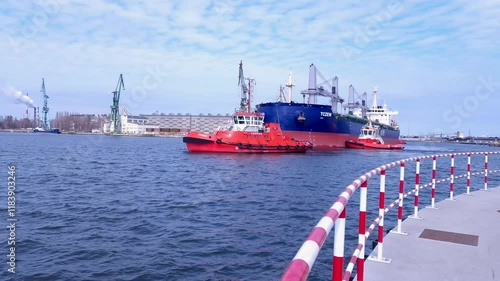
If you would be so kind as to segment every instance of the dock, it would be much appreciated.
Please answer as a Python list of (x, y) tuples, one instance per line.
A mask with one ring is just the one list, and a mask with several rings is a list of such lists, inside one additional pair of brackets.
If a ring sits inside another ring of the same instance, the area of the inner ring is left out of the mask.
[[(402, 224), (402, 229), (407, 235), (390, 233), (384, 236), (383, 253), (383, 258), (390, 259), (390, 264), (366, 259), (364, 281), (401, 280), (409, 281), (426, 280), (453, 281), (466, 280), (500, 280), (500, 187), (472, 192), (470, 195), (464, 194), (455, 196), (454, 201), (446, 200), (436, 203), (436, 209), (424, 208), (419, 211), (419, 215), (422, 219), (406, 218)], [(373, 250), (372, 255), (376, 255), (378, 251), (378, 246)]]

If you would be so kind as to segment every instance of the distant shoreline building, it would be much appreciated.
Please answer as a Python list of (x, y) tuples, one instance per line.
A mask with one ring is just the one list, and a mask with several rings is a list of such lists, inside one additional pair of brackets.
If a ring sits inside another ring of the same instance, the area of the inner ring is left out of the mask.
[[(136, 115), (121, 114), (121, 119), (122, 129), (121, 127), (122, 134), (139, 135), (177, 135), (182, 136), (193, 130), (210, 133), (220, 127), (228, 125), (231, 120), (231, 114), (215, 114), (203, 114), (193, 115), (188, 113), (186, 114), (176, 113), (165, 114), (152, 114), (148, 115), (144, 114)], [(108, 122), (103, 125), (103, 132), (108, 133), (110, 132), (110, 123)]]

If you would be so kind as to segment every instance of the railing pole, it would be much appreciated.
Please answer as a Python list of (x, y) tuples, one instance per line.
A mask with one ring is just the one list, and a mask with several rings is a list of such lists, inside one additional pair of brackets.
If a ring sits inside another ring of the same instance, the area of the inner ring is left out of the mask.
[(454, 200), (453, 196), (454, 194), (454, 178), (455, 158), (454, 156), (456, 155), (451, 155), (450, 175), (450, 189), (449, 187), (450, 195), (449, 200)]
[(422, 218), (418, 216), (419, 195), (419, 191), (420, 175), (420, 158), (417, 158), (416, 163), (415, 182), (415, 186), (414, 205), (414, 214), (409, 216), (409, 218), (418, 219), (422, 219)]
[(332, 266), (333, 266), (332, 271), (332, 281), (341, 281), (343, 274), (344, 251), (345, 235), (345, 231), (346, 211), (347, 207), (346, 205), (338, 218), (335, 222), (334, 239), (334, 254)]
[(485, 153), (485, 162), (484, 167), (485, 171), (484, 184), (484, 190), (487, 190), (488, 188), (488, 153)]
[(392, 230), (389, 232), (396, 234), (407, 235), (407, 233), (403, 232), (402, 231), (402, 227), (403, 207), (403, 202), (404, 196), (403, 198), (404, 188), (404, 178), (405, 164), (403, 161), (400, 165), (400, 173), (399, 194), (398, 213), (398, 217), (396, 230)]
[(435, 205), (435, 198), (436, 180), (436, 175), (437, 157), (435, 156), (433, 156), (432, 173), (432, 181), (431, 200), (431, 204), (430, 208), (436, 208)]
[(470, 184), (471, 168), (471, 153), (468, 153), (467, 168), (467, 179), (466, 183), (467, 187), (467, 193), (465, 193), (470, 195)]
[(367, 194), (368, 180), (365, 180), (360, 187), (360, 194), (359, 217), (359, 226), (358, 239), (358, 243), (364, 245), (361, 250), (359, 256), (357, 260), (357, 281), (363, 281), (364, 277), (364, 267), (365, 243), (366, 221), (367, 198)]
[(382, 260), (383, 245), (384, 229), (384, 213), (385, 205), (384, 207), (385, 197), (385, 180), (386, 172), (384, 169), (382, 172), (381, 170), (380, 180), (379, 201), (379, 216), (382, 216), (381, 217), (378, 229), (378, 253), (377, 258), (378, 260)]
[(373, 261), (389, 263), (391, 262), (391, 260), (383, 257), (383, 244), (384, 232), (385, 200), (385, 196), (386, 174), (386, 170), (382, 170), (380, 173), (380, 179), (379, 202), (379, 216), (380, 218), (378, 228), (378, 235), (377, 252), (377, 256), (370, 256), (368, 259)]

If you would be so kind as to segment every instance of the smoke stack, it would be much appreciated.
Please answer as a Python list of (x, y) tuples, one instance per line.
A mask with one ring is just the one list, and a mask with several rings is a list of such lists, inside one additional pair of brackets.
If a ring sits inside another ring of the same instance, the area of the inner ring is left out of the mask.
[(35, 106), (34, 109), (34, 117), (33, 115), (34, 119), (33, 125), (36, 129), (37, 125), (36, 118), (36, 113), (37, 111)]
[[(28, 105), (26, 105), (26, 113), (25, 117), (28, 119), (29, 119), (28, 110), (29, 106), (28, 108)], [(26, 97), (28, 97), (29, 100), (29, 95), (27, 92)]]

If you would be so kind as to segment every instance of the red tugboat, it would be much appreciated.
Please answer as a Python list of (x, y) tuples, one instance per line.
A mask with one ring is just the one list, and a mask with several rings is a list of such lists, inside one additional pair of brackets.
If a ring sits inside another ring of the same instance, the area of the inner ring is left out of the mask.
[(218, 129), (214, 134), (206, 134), (202, 132), (193, 131), (189, 132), (187, 136), (183, 137), (183, 141), (186, 145), (189, 152), (245, 153), (303, 153), (312, 148), (312, 144), (309, 142), (295, 140), (283, 134), (278, 123), (270, 123), (264, 124), (264, 113), (252, 112), (250, 107), (251, 87), (253, 79), (248, 79), (248, 87), (247, 87), (243, 73), (242, 63), (240, 62), (239, 84), (242, 90), (240, 109), (233, 115), (230, 127), (226, 129)]
[(351, 139), (345, 142), (346, 148), (363, 149), (383, 149), (396, 150), (400, 150), (404, 149), (403, 145), (399, 143), (397, 144), (385, 144), (382, 138), (379, 133), (379, 127), (372, 125), (370, 120), (361, 130), (361, 132), (357, 140)]
[(308, 142), (297, 141), (289, 137), (282, 134), (279, 124), (275, 123), (263, 124), (264, 115), (260, 113), (237, 112), (233, 116), (232, 125), (227, 129), (218, 130), (213, 134), (207, 134), (200, 132), (192, 131), (182, 139), (186, 145), (189, 152), (222, 152), (245, 153), (302, 153), (312, 148), (312, 144)]

